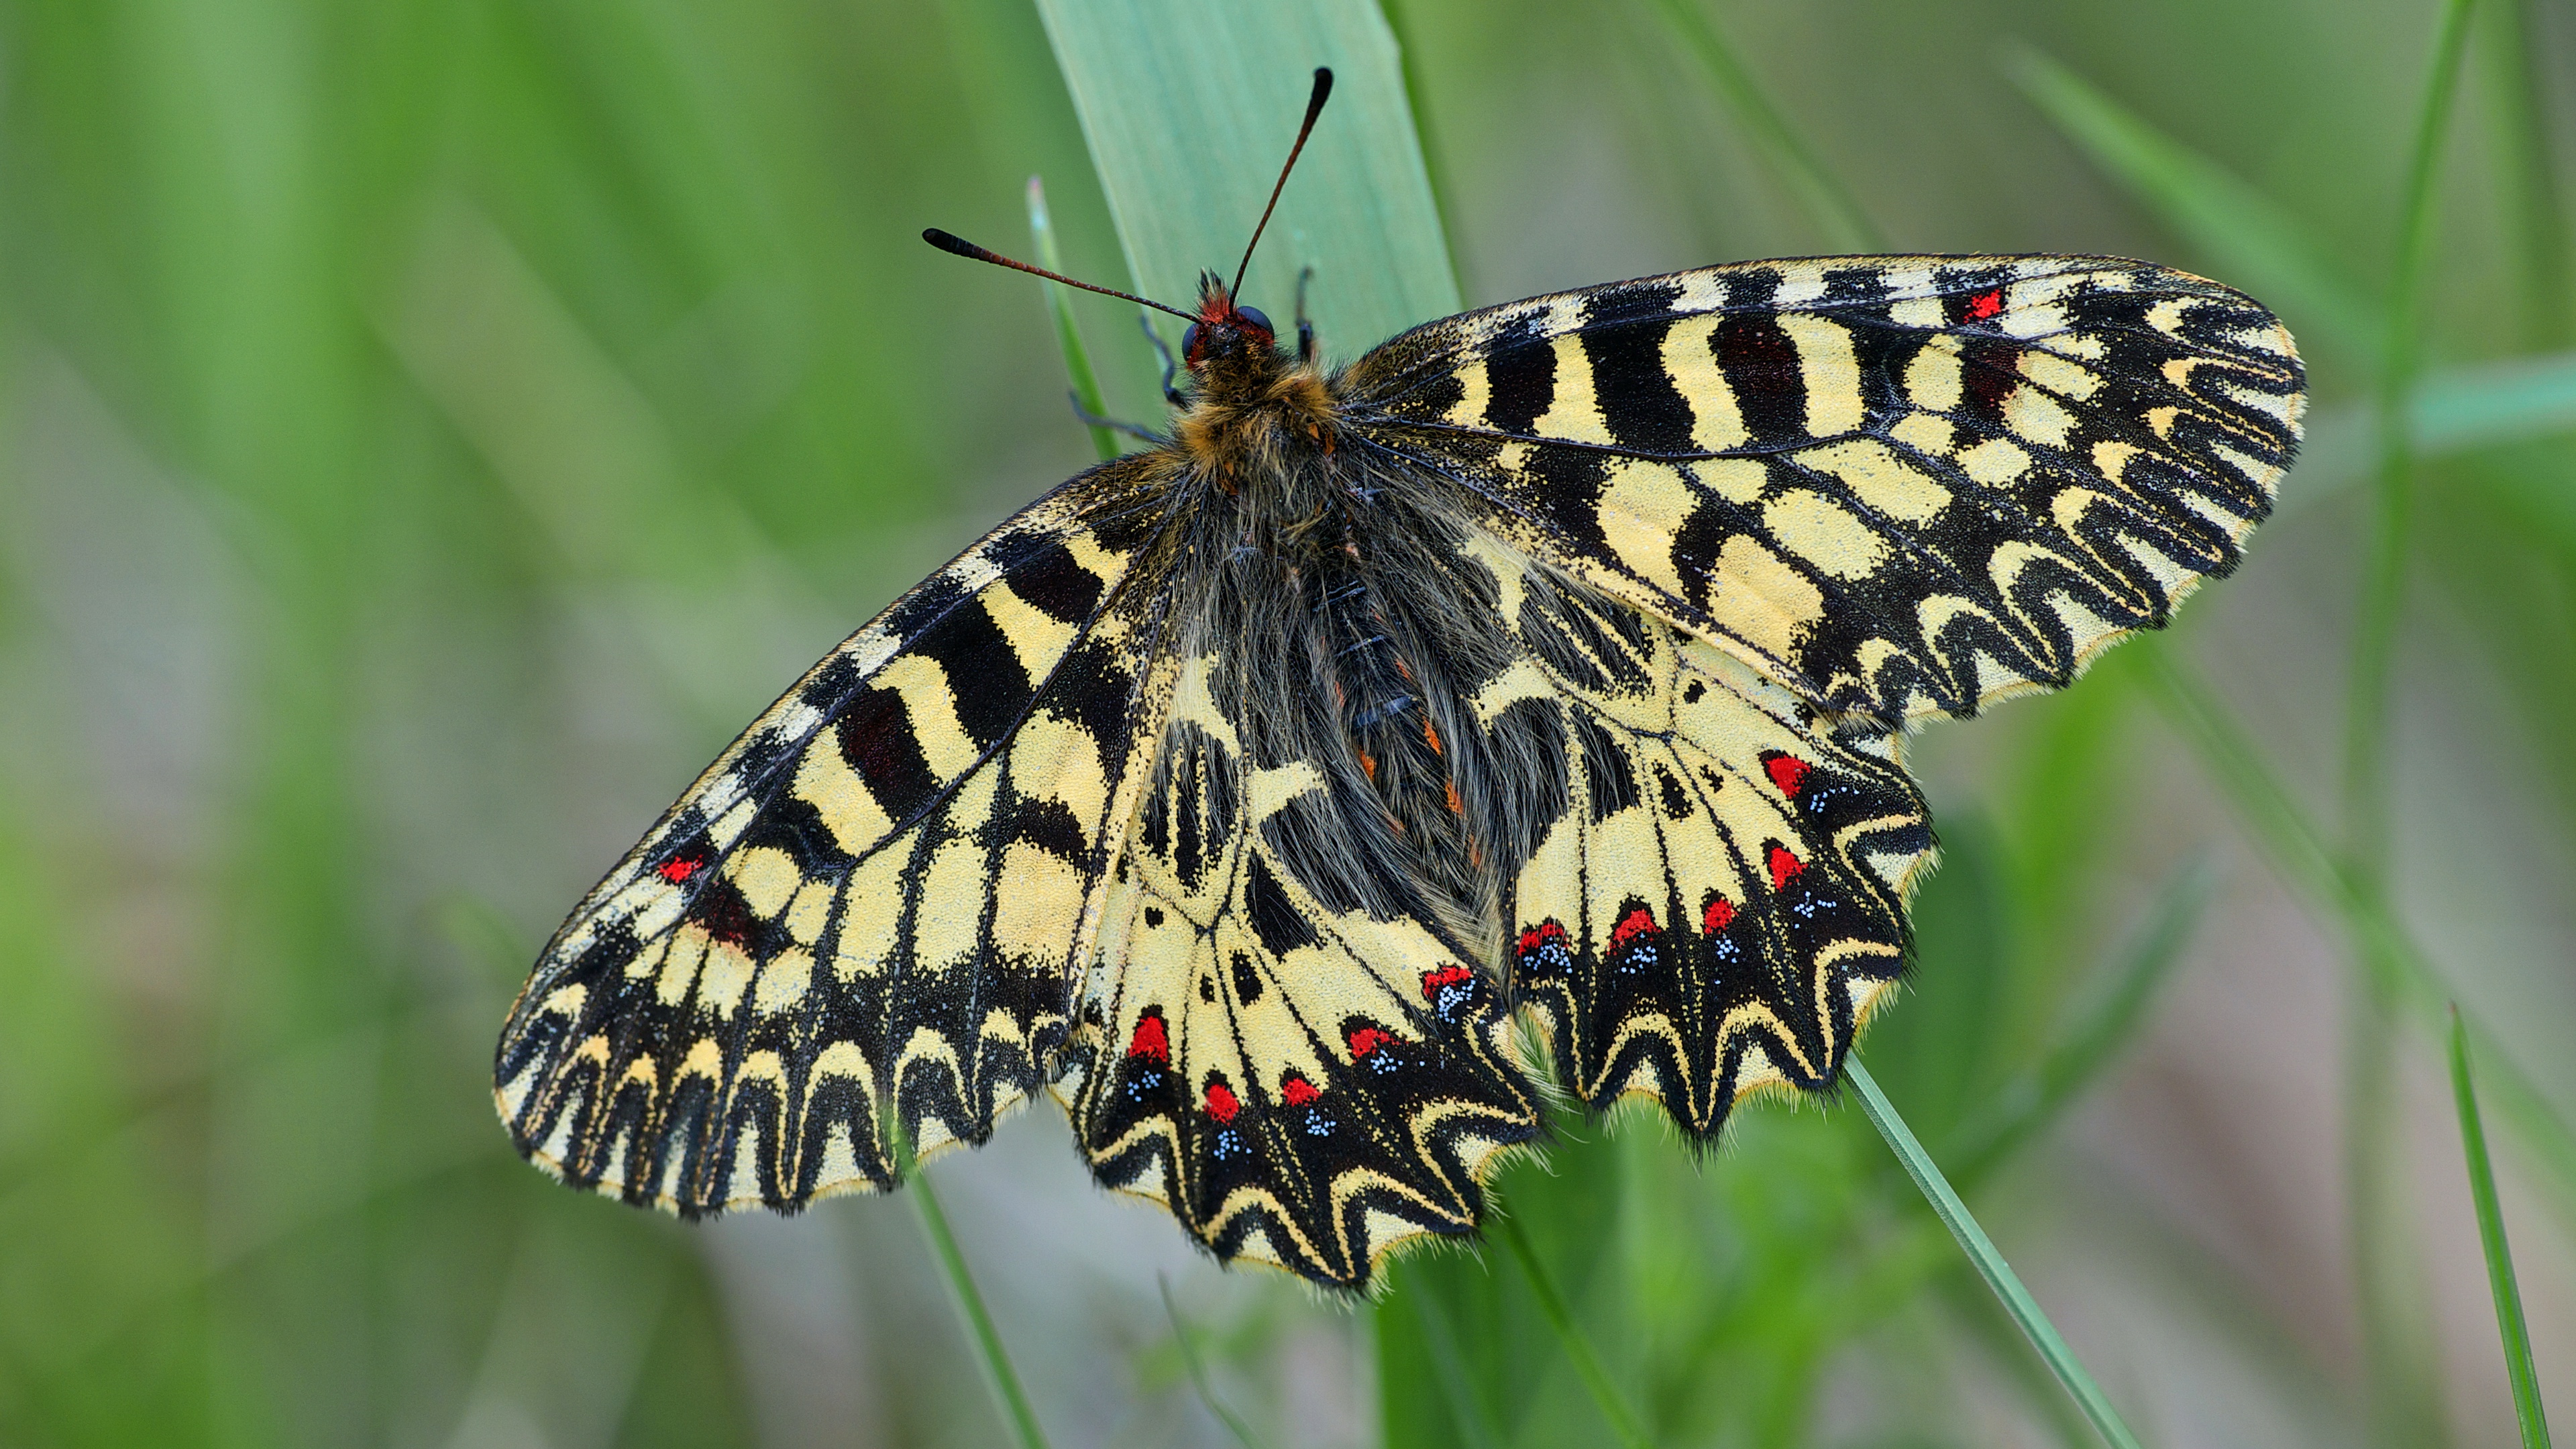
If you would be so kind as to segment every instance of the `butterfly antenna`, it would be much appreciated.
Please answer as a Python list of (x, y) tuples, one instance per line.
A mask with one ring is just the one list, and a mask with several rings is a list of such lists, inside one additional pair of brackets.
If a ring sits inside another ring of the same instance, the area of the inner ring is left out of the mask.
[(1300, 130), (1244, 254), (1229, 295), (1238, 295), (1252, 254), (1269, 220), (1286, 181), (1331, 92), (1333, 76), (1329, 68), (1319, 67), (1314, 71), (1313, 87)]
[(1083, 282), (1058, 273), (1009, 258), (937, 228), (927, 228), (922, 234), (925, 241), (944, 252), (1028, 273), (1083, 290), (1123, 299), (1191, 321), (1197, 320), (1194, 315), (1131, 293), (1104, 286)]

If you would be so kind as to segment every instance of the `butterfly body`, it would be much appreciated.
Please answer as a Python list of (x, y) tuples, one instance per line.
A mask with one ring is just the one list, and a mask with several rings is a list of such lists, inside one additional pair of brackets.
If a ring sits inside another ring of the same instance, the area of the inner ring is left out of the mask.
[(2066, 257), (1877, 257), (1736, 264), (1531, 299), (1424, 325), (1328, 372), (1212, 283), (1184, 347), (1195, 384), (1168, 442), (1092, 469), (1034, 503), (856, 634), (749, 729), (564, 925), (511, 1014), (495, 1071), (501, 1111), (523, 1151), (574, 1183), (690, 1213), (892, 1186), (902, 1153), (982, 1141), (1012, 1104), (1052, 1089), (1096, 1178), (1162, 1203), (1210, 1250), (1354, 1288), (1402, 1241), (1472, 1232), (1500, 1154), (1539, 1135), (1542, 1083), (1594, 1111), (1643, 1095), (1704, 1141), (1747, 1091), (1830, 1088), (1861, 1024), (1905, 969), (1905, 897), (1933, 854), (1927, 810), (1899, 755), (1911, 724), (2071, 681), (2092, 657), (2234, 563), (2296, 444), (2303, 378), (2287, 333), (2240, 293), (2142, 262)]

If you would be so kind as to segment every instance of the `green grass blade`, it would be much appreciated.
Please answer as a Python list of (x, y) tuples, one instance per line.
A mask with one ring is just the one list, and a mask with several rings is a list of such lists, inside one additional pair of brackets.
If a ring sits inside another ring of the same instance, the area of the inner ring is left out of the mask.
[(2450, 1066), (2469, 1180), (2524, 1449), (2545, 1449), (2550, 1443), (2527, 1328), (2475, 1092), (2467, 1027), (2454, 1005), (2451, 1015)]
[(2536, 350), (2565, 346), (2576, 323), (2576, 277), (2570, 271), (2570, 239), (2553, 151), (2544, 59), (2552, 46), (2538, 0), (2505, 0), (2508, 13), (2488, 28), (2482, 49), (2489, 63), (2487, 92), (2492, 99), (2497, 171), (2507, 210), (2507, 229), (2513, 241), (2521, 291), (2520, 322), (2524, 345)]
[(2157, 991), (2179, 962), (2206, 909), (2217, 879), (2213, 863), (2204, 858), (2190, 862), (2160, 891), (2140, 930), (2108, 974), (2108, 983), (2004, 1101), (1994, 1116), (1959, 1133), (1960, 1180), (1975, 1183), (2051, 1122), (2116, 1058), (2118, 1047), (2132, 1035)]
[(1158, 1289), (1188, 1376), (1200, 1401), (1244, 1449), (1263, 1449), (1261, 1442), (1248, 1423), (1218, 1397), (1201, 1358), (1172, 1297), (1167, 1280), (1158, 1274)]
[[(1105, 416), (1107, 409), (1098, 380), (1076, 326), (1067, 289), (1055, 281), (1040, 279), (1040, 284), (1056, 332), (1075, 398), (1085, 413), (1094, 418)], [(1032, 176), (1027, 184), (1026, 199), (1031, 230), (1039, 265), (1061, 274), (1064, 269), (1040, 177)], [(1120, 450), (1115, 433), (1104, 424), (1085, 424), (1101, 460), (1117, 457)]]
[(1856, 1056), (1846, 1058), (1845, 1069), (1867, 1116), (1975, 1268), (2101, 1436), (2116, 1449), (2139, 1449), (2136, 1439), (2071, 1348), (2061, 1336)]
[[(2419, 366), (2422, 334), (2420, 296), (2434, 218), (2434, 183), (2465, 53), (2474, 0), (2446, 0), (2405, 172), (2376, 395), (2380, 463), (2347, 679), (2341, 799), (2346, 881), (2363, 903), (2386, 902), (2394, 828), (2389, 744), (2395, 652), (2414, 530), (2416, 456), (2404, 410)], [(2440, 1380), (2428, 1367), (2434, 1347), (2426, 1322), (2427, 1285), (2412, 1246), (2398, 1164), (2400, 1121), (2395, 1086), (2395, 1031), (2401, 1000), (2372, 942), (2354, 944), (2365, 987), (2352, 1006), (2346, 1053), (2345, 1153), (2351, 1246), (2376, 1436), (2387, 1444), (2437, 1442), (2443, 1427)]]
[(1455, 1328), (1437, 1292), (1419, 1291), (1409, 1294), (1404, 1302), (1421, 1326), (1421, 1337), (1452, 1425), (1469, 1449), (1500, 1449), (1502, 1441), (1476, 1393)]
[(2405, 409), (2414, 449), (2420, 454), (2444, 454), (2576, 430), (2576, 353), (2560, 353), (2457, 366), (2427, 373), (2414, 385)]
[(2375, 892), (2385, 871), (2390, 825), (2386, 743), (2389, 681), (2410, 533), (2415, 456), (2405, 411), (2418, 366), (2421, 337), (2419, 295), (2433, 219), (2432, 195), (2437, 166), (2459, 77), (2474, 0), (2447, 0), (2410, 154), (2377, 391), (2381, 440), (2381, 465), (2373, 530), (2349, 674), (2344, 761), (2344, 802), (2347, 849), (2365, 890)]
[(1497, 1232), (1528, 1279), (1543, 1315), (1557, 1334), (1566, 1355), (1603, 1416), (1624, 1444), (1639, 1447), (1651, 1443), (1573, 1319), (1565, 1302), (1530, 1243), (1518, 1219), (1499, 1213), (1493, 1220)]
[(1047, 1441), (996, 1327), (977, 1288), (928, 1177), (906, 1148), (902, 1154), (919, 1216), (942, 1273), (970, 1330), (987, 1381), (1020, 1449), (1047, 1449)]
[(1712, 86), (1768, 155), (1771, 166), (1833, 249), (1850, 252), (1882, 251), (1886, 246), (1884, 236), (1857, 199), (1819, 159), (1762, 90), (1698, 0), (1653, 0), (1653, 5), (1705, 73)]
[(2181, 959), (2210, 901), (2218, 877), (2213, 862), (2201, 857), (2186, 864), (2163, 889), (2151, 907), (2144, 926), (2113, 973), (2109, 987), (2038, 1066), (2043, 1120), (2072, 1098), (2106, 1066), (2120, 1044), (2131, 1035), (2159, 987)]
[[(2145, 677), (2169, 722), (2195, 753), (2275, 872), (2298, 894), (2319, 924), (2341, 929), (2354, 941), (2365, 969), (2383, 974), (2421, 1019), (2431, 1022), (2449, 997), (2425, 952), (2382, 902), (2356, 893), (2318, 829), (2205, 683), (2156, 645), (2150, 644)], [(2576, 1231), (2576, 1128), (2508, 1055), (2490, 1049), (2485, 1078), (2499, 1110), (2543, 1170), (2554, 1203), (2570, 1231)], [(2470, 1029), (2483, 1046), (2491, 1040), (2472, 1019)]]
[(2180, 144), (2042, 52), (2019, 49), (2007, 70), (2020, 89), (2082, 153), (2229, 281), (2268, 299), (2312, 345), (2321, 339), (2350, 358), (2375, 356), (2383, 327), (2380, 310), (2332, 267), (2303, 226), (2268, 197), (2219, 164)]
[(1313, 264), (1312, 313), (1327, 353), (1350, 357), (1406, 326), (1461, 310), (1459, 296), (1404, 90), (1396, 41), (1370, 0), (1319, 0), (1297, 5), (1205, 5), (1186, 0), (1040, 0), (1039, 7), (1076, 108), (1134, 277), (1142, 294), (1186, 308), (1202, 268), (1232, 274), (1296, 130), (1316, 65), (1335, 70), (1335, 92), (1291, 178), (1245, 282), (1245, 298), (1286, 324), (1300, 268)]
[(2027, 1351), (2027, 1342), (2011, 1316), (1992, 1294), (1962, 1278), (1950, 1277), (1938, 1286), (1941, 1302), (1974, 1339), (1980, 1352), (2005, 1375), (2027, 1408), (2044, 1422), (2057, 1443), (2068, 1449), (2092, 1449), (2099, 1437), (2044, 1364)]

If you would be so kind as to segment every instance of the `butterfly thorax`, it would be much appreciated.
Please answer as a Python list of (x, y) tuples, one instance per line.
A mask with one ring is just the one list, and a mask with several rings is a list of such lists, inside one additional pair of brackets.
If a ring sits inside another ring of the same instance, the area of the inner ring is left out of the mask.
[[(1493, 622), (1493, 578), (1466, 555), (1471, 525), (1439, 481), (1340, 437), (1333, 380), (1281, 349), (1260, 327), (1202, 322), (1192, 334), (1196, 395), (1173, 429), (1177, 485), (1170, 495), (1186, 570), (1202, 579), (1190, 652), (1221, 660), (1209, 683), (1251, 771), (1314, 768), (1322, 785), (1274, 823), (1275, 839), (1326, 899), (1379, 914), (1436, 918), (1478, 960), (1499, 937), (1493, 914), (1502, 863), (1489, 847), (1512, 808), (1500, 799), (1463, 700), (1503, 665), (1510, 646)], [(1164, 758), (1188, 761), (1198, 751), (1184, 742)]]
[(1336, 408), (1328, 381), (1317, 367), (1280, 348), (1266, 318), (1238, 307), (1223, 286), (1212, 278), (1204, 279), (1199, 319), (1186, 333), (1185, 358), (1195, 383), (1190, 406), (1174, 424), (1174, 443), (1197, 474), (1230, 491), (1247, 479), (1277, 476), (1305, 462), (1304, 455), (1331, 452)]

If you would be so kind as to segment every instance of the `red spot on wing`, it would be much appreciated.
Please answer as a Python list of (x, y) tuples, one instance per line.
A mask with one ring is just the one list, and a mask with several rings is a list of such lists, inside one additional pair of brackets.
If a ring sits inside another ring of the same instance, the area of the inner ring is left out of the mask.
[(1212, 1079), (1204, 1088), (1204, 1098), (1207, 1112), (1221, 1124), (1230, 1124), (1240, 1111), (1240, 1101), (1224, 1082)]
[(1170, 1052), (1164, 1019), (1158, 1014), (1148, 1014), (1140, 1019), (1135, 1027), (1127, 1053), (1130, 1058), (1145, 1057), (1159, 1064), (1169, 1065)]
[(1714, 896), (1709, 901), (1703, 912), (1703, 934), (1714, 935), (1730, 926), (1737, 914), (1737, 908), (1722, 896)]
[(1521, 931), (1518, 942), (1518, 951), (1524, 955), (1534, 952), (1550, 942), (1563, 942), (1567, 934), (1560, 924), (1551, 920)]
[(1611, 944), (1613, 949), (1623, 946), (1637, 935), (1657, 929), (1658, 924), (1650, 911), (1642, 906), (1631, 909), (1612, 931)]
[(1788, 881), (1803, 873), (1804, 865), (1796, 856), (1782, 846), (1775, 844), (1768, 847), (1766, 853), (1766, 864), (1771, 877), (1773, 890), (1777, 891), (1784, 888)]
[(2002, 300), (1999, 289), (1990, 289), (1971, 298), (1967, 304), (1966, 315), (1969, 320), (1982, 321), (1992, 318), (2002, 310)]
[(1423, 992), (1426, 1000), (1435, 999), (1442, 987), (1471, 979), (1474, 973), (1471, 968), (1464, 965), (1453, 965), (1422, 974)]
[(675, 858), (662, 864), (656, 870), (663, 878), (674, 884), (685, 883), (706, 865), (701, 859)]
[(1793, 798), (1798, 794), (1807, 778), (1812, 772), (1812, 767), (1803, 761), (1785, 754), (1776, 754), (1768, 757), (1764, 763), (1766, 771), (1773, 783), (1785, 794)]
[(1392, 1034), (1374, 1027), (1363, 1026), (1352, 1030), (1347, 1038), (1354, 1057), (1367, 1057), (1382, 1047), (1394, 1045), (1398, 1039)]
[(1301, 1076), (1291, 1075), (1283, 1079), (1282, 1094), (1287, 1103), (1293, 1106), (1304, 1106), (1316, 1101), (1321, 1095), (1319, 1089)]

